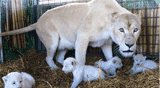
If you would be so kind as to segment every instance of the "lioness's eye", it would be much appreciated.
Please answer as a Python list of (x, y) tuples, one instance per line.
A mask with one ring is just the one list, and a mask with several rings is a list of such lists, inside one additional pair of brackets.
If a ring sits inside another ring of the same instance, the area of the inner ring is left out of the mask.
[(122, 28), (118, 29), (121, 31), (119, 32), (124, 32), (124, 29)]
[(132, 31), (135, 32), (139, 31), (138, 30), (138, 28), (136, 28)]

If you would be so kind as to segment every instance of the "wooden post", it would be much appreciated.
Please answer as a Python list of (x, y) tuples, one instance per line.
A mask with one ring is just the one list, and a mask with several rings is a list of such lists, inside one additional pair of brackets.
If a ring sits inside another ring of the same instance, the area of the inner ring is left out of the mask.
[[(15, 30), (18, 30), (19, 26), (18, 25), (18, 18), (19, 16), (17, 8), (20, 6), (17, 4), (17, 0), (12, 0), (14, 3), (13, 2), (14, 6), (14, 15), (15, 19), (14, 17), (15, 21), (15, 24), (13, 21), (13, 25), (15, 25)], [(17, 46), (20, 50), (21, 47), (20, 40), (20, 35), (16, 35)]]
[[(21, 26), (22, 29), (24, 26), (24, 21), (23, 16), (24, 18), (23, 13), (24, 15), (22, 5), (22, 0), (20, 0), (20, 12), (21, 16), (20, 19), (21, 17), (20, 21), (22, 21)], [(26, 34), (22, 34), (22, 36), (23, 42), (22, 40), (23, 44), (22, 42), (22, 48), (25, 48), (26, 43), (24, 42), (26, 42), (25, 35)]]

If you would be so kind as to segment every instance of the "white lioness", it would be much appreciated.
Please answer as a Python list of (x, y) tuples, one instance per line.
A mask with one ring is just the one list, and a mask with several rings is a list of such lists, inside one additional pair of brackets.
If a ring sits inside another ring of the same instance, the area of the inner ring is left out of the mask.
[(32, 88), (32, 87), (35, 83), (35, 82), (34, 78), (30, 75), (24, 72), (18, 73), (20, 72), (12, 72), (8, 74), (7, 75), (2, 77), (2, 79), (4, 83), (4, 88)]
[(88, 65), (80, 65), (78, 61), (72, 57), (68, 57), (70, 58), (66, 58), (66, 60), (64, 60), (62, 71), (64, 71), (66, 73), (72, 72), (72, 73), (74, 77), (74, 78), (71, 88), (74, 88), (78, 86), (78, 84), (82, 81), (86, 81), (84, 82), (88, 81), (97, 80), (99, 78), (99, 74), (102, 79), (106, 78), (105, 77), (105, 74), (101, 69), (99, 73), (98, 68)]
[(1, 32), (0, 36), (17, 34), (27, 32), (32, 30), (36, 30), (36, 32), (42, 42), (45, 46), (47, 51), (47, 55), (46, 60), (52, 71), (53, 70), (52, 65), (55, 69), (59, 69), (53, 61), (53, 57), (55, 53), (56, 49), (58, 49), (58, 53), (57, 54), (56, 59), (59, 63), (63, 64), (65, 54), (66, 54), (67, 50), (71, 49), (75, 49), (75, 56), (78, 61), (82, 64), (85, 64), (86, 52), (88, 46), (97, 47), (101, 47), (106, 59), (108, 60), (112, 58), (112, 43), (113, 41), (120, 46), (119, 50), (123, 56), (129, 57), (130, 56), (135, 52), (136, 48), (136, 42), (139, 36), (141, 28), (141, 19), (139, 15), (133, 14), (126, 9), (120, 6), (116, 1), (117, 0), (93, 0), (87, 3), (77, 3), (69, 4), (57, 7), (47, 11), (39, 18), (38, 22), (35, 23), (27, 27), (23, 28), (19, 30), (2, 33)]

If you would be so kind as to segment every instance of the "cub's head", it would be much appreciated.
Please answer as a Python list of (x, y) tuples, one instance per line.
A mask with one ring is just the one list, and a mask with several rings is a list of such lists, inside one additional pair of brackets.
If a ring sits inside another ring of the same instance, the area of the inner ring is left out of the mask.
[(75, 67), (76, 63), (77, 65), (77, 60), (72, 57), (69, 57), (65, 59), (63, 65), (62, 72), (63, 70), (66, 74), (73, 71)]
[(136, 50), (136, 42), (140, 34), (141, 28), (141, 17), (139, 15), (130, 13), (131, 14), (127, 13), (129, 14), (123, 14), (113, 13), (112, 15), (112, 19), (111, 36), (114, 42), (119, 45), (119, 50), (122, 55), (126, 57), (129, 57), (133, 55)]
[(23, 79), (20, 73), (18, 72), (12, 72), (7, 75), (2, 77), (2, 79), (4, 83), (4, 88), (22, 88), (22, 81)]
[(143, 65), (146, 59), (146, 56), (144, 56), (141, 54), (136, 54), (138, 55), (133, 55), (134, 63), (136, 65)]
[(112, 65), (115, 69), (116, 68), (120, 69), (123, 65), (121, 59), (118, 57), (116, 56), (111, 59), (112, 61)]

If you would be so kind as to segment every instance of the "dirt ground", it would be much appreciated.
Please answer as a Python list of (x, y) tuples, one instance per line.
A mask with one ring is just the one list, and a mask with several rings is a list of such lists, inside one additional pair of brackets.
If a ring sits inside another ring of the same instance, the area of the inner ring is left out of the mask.
[[(72, 73), (65, 74), (61, 69), (52, 71), (49, 68), (45, 60), (46, 56), (46, 54), (44, 53), (39, 53), (35, 50), (33, 49), (29, 49), (23, 57), (16, 60), (9, 60), (9, 59), (4, 63), (2, 64), (1, 62), (0, 67), (0, 78), (1, 78), (6, 75), (8, 73), (13, 71), (26, 72), (30, 74), (35, 78), (36, 82), (35, 86), (32, 87), (35, 88), (69, 88), (71, 85), (73, 81)], [(159, 69), (151, 70), (145, 71), (147, 72), (140, 73), (134, 76), (124, 73), (127, 72), (132, 66), (133, 62), (132, 58), (127, 58), (129, 59), (122, 59), (123, 65), (123, 66), (121, 69), (117, 70), (117, 76), (113, 78), (109, 78), (107, 77), (104, 79), (99, 80), (95, 81), (87, 82), (81, 82), (77, 88), (159, 88)], [(86, 64), (89, 65), (94, 65), (94, 62), (100, 60), (100, 59), (104, 60), (104, 58), (100, 55), (91, 54), (87, 54), (86, 60)], [(4, 86), (2, 79), (0, 79), (0, 84), (0, 88), (3, 88), (3, 84)], [(155, 59), (152, 59), (158, 63), (159, 58)], [(55, 63), (61, 68), (63, 66), (58, 63)], [(66, 57), (70, 56), (74, 56), (70, 54), (71, 55), (66, 56)]]

